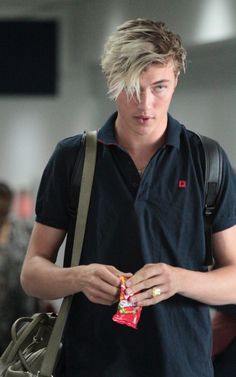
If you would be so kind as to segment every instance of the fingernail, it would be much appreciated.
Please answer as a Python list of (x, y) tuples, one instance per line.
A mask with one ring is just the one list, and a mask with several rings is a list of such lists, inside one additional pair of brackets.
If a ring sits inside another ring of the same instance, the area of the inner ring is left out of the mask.
[(133, 303), (135, 307), (136, 305), (137, 300), (134, 296), (130, 298), (130, 300), (132, 303), (132, 305)]
[(126, 292), (128, 295), (132, 295), (133, 294), (132, 289), (128, 288), (127, 290), (126, 288)]

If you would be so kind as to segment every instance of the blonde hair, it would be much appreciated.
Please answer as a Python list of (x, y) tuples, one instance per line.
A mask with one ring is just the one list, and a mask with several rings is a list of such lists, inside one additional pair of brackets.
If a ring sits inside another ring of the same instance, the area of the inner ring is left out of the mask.
[(105, 44), (101, 62), (101, 66), (107, 80), (108, 86), (108, 92), (111, 98), (116, 100), (120, 93), (124, 89), (129, 97), (136, 95), (139, 99), (140, 93), (139, 79), (140, 75), (152, 63), (163, 65), (173, 62), (175, 75), (178, 76), (181, 70), (185, 71), (186, 65), (186, 52), (182, 45), (180, 36), (170, 31), (163, 22), (155, 22), (151, 20), (138, 18), (138, 19), (127, 21), (118, 27), (114, 33), (110, 35)]

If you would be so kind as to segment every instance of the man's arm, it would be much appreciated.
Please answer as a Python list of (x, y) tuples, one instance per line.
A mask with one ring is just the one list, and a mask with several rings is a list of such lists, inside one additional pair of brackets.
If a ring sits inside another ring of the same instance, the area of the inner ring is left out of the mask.
[[(236, 304), (236, 225), (223, 231), (213, 234), (212, 239), (212, 247), (213, 245), (215, 264), (214, 269), (206, 273), (199, 273), (197, 272), (193, 274), (194, 279), (191, 284), (190, 280), (191, 276), (187, 273), (182, 278), (182, 293), (180, 289), (180, 294), (184, 295), (208, 304), (216, 305), (229, 304)], [(188, 284), (190, 284), (190, 288), (188, 289)]]
[[(152, 305), (161, 301), (167, 299), (177, 293), (186, 297), (211, 305), (236, 304), (236, 225), (230, 228), (213, 235), (213, 246), (215, 262), (215, 266), (213, 270), (206, 272), (202, 272), (192, 271), (181, 268), (175, 267), (162, 263), (146, 265), (129, 279), (127, 283), (128, 288), (127, 293), (138, 293), (131, 300), (139, 305)], [(159, 287), (161, 290), (161, 295), (152, 298), (152, 287)]]
[(79, 292), (83, 292), (91, 302), (109, 305), (117, 301), (119, 293), (119, 286), (120, 282), (119, 277), (123, 273), (112, 266), (96, 264), (84, 265), (73, 267), (64, 268), (60, 266), (55, 265), (55, 262), (58, 250), (64, 240), (66, 232), (63, 230), (50, 227), (39, 223), (35, 223), (24, 262), (21, 275), (21, 283), (24, 290), (29, 295), (45, 299), (55, 299), (67, 296)]

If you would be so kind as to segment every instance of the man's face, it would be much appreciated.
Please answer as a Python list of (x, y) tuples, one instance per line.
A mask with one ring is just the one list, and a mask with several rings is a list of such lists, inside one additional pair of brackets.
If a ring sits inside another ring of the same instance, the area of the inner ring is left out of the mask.
[(128, 131), (141, 135), (145, 134), (146, 135), (155, 131), (158, 133), (164, 131), (167, 123), (167, 114), (175, 88), (177, 84), (177, 79), (174, 70), (173, 64), (169, 63), (168, 65), (164, 66), (153, 64), (142, 73), (140, 77), (140, 101), (136, 98), (128, 98), (125, 89), (121, 92), (116, 101), (118, 113), (117, 123), (119, 127), (123, 127)]

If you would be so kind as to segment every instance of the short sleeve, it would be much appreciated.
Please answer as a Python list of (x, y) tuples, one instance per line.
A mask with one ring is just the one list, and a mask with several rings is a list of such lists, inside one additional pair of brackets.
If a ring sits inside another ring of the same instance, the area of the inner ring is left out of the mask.
[(222, 148), (223, 160), (222, 181), (217, 207), (213, 222), (213, 232), (217, 232), (231, 227), (236, 224), (236, 175), (230, 163), (226, 154)]
[(74, 166), (79, 150), (81, 139), (81, 135), (77, 135), (69, 138), (67, 138), (58, 143), (44, 170), (39, 187), (36, 202), (36, 221), (43, 224), (56, 228), (68, 230), (70, 216), (69, 207), (71, 179)]

